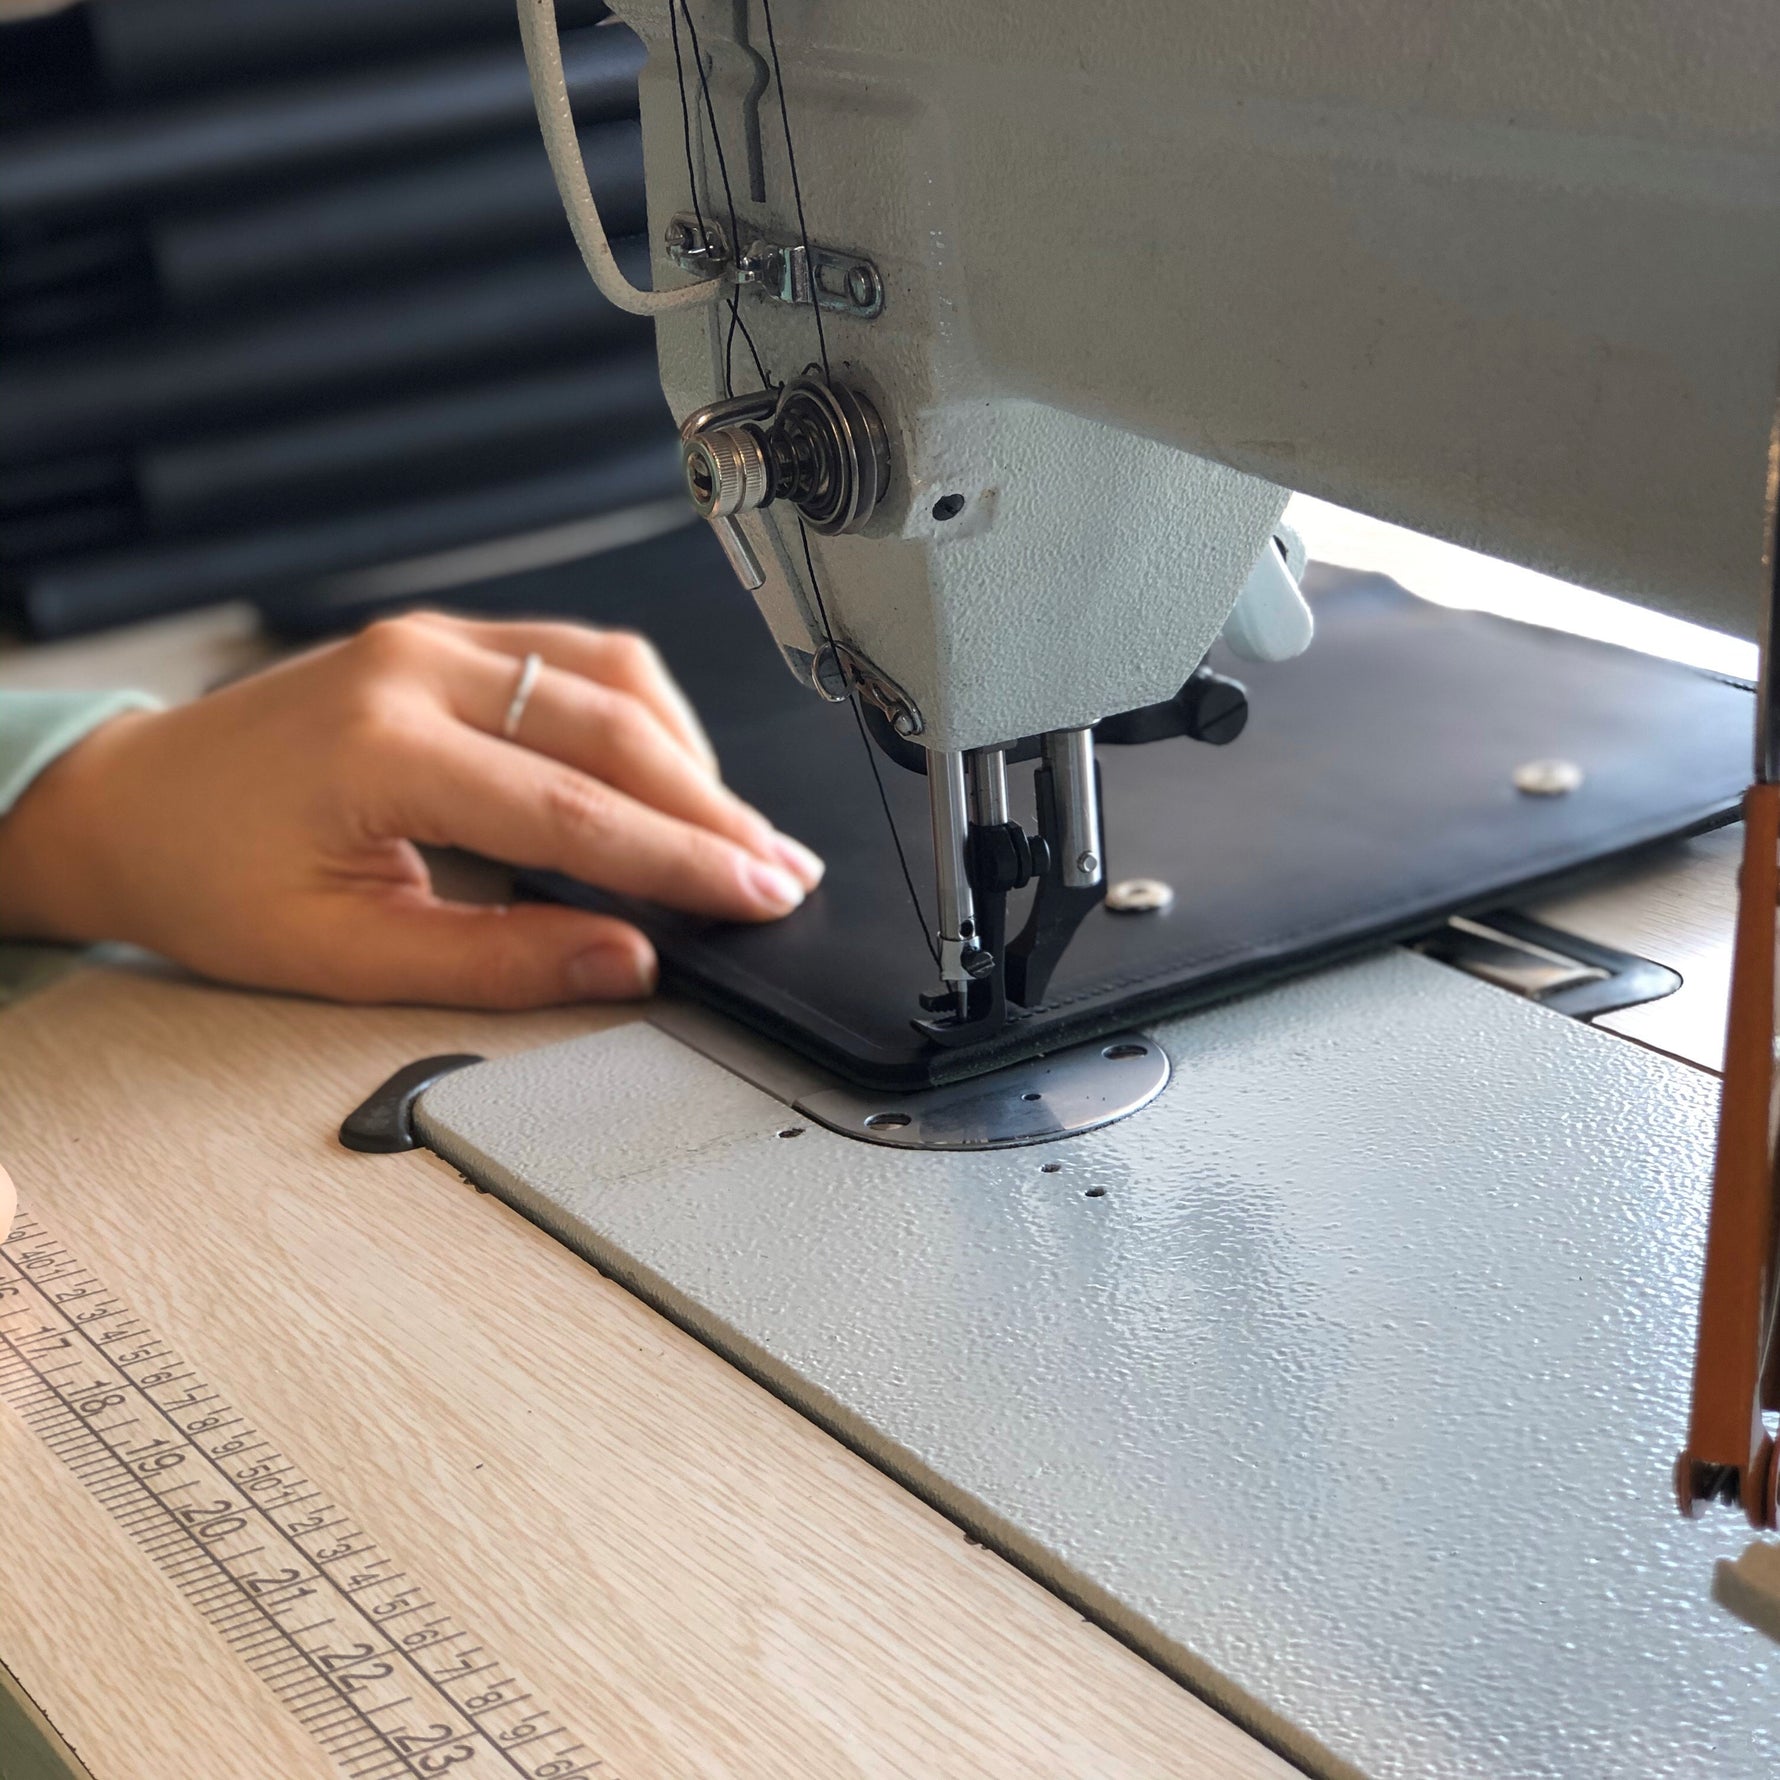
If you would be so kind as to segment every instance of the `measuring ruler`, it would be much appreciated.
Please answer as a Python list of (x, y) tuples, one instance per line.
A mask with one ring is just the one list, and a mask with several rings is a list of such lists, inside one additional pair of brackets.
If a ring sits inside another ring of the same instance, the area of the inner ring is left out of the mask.
[(351, 1780), (449, 1775), (451, 1780), (605, 1780), (612, 1772), (547, 1711), (517, 1676), (454, 1622), (433, 1596), (257, 1431), (33, 1217), (22, 1213), (0, 1250), (0, 1399), (51, 1452)]

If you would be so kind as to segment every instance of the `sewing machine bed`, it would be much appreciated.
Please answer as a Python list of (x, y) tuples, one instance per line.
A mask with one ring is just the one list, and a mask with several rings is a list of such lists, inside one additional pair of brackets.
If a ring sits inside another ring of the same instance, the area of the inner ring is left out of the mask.
[[(1247, 991), (1283, 976), (1434, 928), (1452, 913), (1487, 908), (1646, 844), (1730, 820), (1747, 777), (1752, 710), (1748, 688), (1610, 645), (1424, 602), (1382, 577), (1313, 566), (1305, 585), (1317, 612), (1318, 640), (1301, 659), (1264, 667), (1211, 657), (1250, 688), (1248, 729), (1224, 749), (1183, 740), (1101, 750), (1109, 879), (1160, 878), (1176, 892), (1166, 913), (1093, 912), (1057, 972), (1046, 1006), (1017, 1020), (993, 1043), (963, 1051), (937, 1049), (909, 1025), (934, 976), (851, 712), (819, 703), (786, 674), (751, 603), (704, 540), (681, 547), (696, 570), (670, 598), (601, 594), (590, 615), (649, 631), (707, 720), (731, 783), (784, 829), (814, 845), (830, 863), (824, 886), (788, 921), (758, 928), (718, 925), (625, 904), (562, 878), (536, 877), (531, 888), (581, 905), (622, 909), (655, 937), (668, 981), (863, 1086), (914, 1089)], [(924, 779), (879, 760), (910, 870), (931, 914), (932, 876)], [(1547, 757), (1576, 762), (1584, 782), (1567, 796), (1529, 796), (1514, 789), (1514, 768)], [(1014, 810), (1031, 823), (1030, 767), (1014, 769)]]

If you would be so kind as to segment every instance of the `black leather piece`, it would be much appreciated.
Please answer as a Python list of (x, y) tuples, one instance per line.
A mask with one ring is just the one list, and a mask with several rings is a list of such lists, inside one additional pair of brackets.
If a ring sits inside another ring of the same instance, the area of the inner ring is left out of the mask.
[[(1730, 819), (1746, 781), (1753, 702), (1746, 687), (1591, 641), (1423, 603), (1383, 578), (1314, 567), (1306, 583), (1317, 612), (1318, 640), (1297, 662), (1254, 667), (1213, 652), (1210, 664), (1246, 682), (1253, 715), (1243, 736), (1226, 749), (1180, 740), (1101, 752), (1109, 876), (1162, 878), (1177, 892), (1166, 914), (1091, 914), (1057, 972), (1046, 1006), (983, 1049), (937, 1051), (909, 1027), (934, 976), (888, 835), (852, 715), (800, 691), (780, 666), (750, 603), (723, 574), (691, 573), (684, 594), (639, 613), (614, 589), (589, 611), (651, 630), (708, 721), (732, 784), (830, 862), (825, 885), (788, 921), (758, 928), (725, 927), (650, 911), (631, 911), (657, 939), (669, 979), (863, 1085), (904, 1088), (975, 1072), (1019, 1056), (1222, 997), (1367, 947), (1430, 929), (1454, 911), (1499, 906), (1521, 890), (1641, 845)], [(880, 763), (917, 887), (932, 910), (924, 779)], [(1515, 765), (1544, 756), (1577, 761), (1587, 779), (1568, 797), (1530, 798), (1512, 788)], [(1014, 812), (1030, 822), (1030, 767), (1015, 770)], [(607, 908), (614, 904), (557, 880), (553, 893)], [(1010, 932), (1024, 917), (1023, 897), (1010, 910)]]

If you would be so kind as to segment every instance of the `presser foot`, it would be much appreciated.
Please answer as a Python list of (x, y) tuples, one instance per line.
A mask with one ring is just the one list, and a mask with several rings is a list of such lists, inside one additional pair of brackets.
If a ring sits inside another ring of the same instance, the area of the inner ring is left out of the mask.
[[(1007, 744), (954, 753), (930, 751), (911, 739), (914, 731), (892, 724), (885, 710), (860, 704), (869, 739), (894, 762), (927, 777), (939, 895), (938, 950), (942, 990), (920, 997), (926, 1017), (911, 1021), (914, 1029), (941, 1047), (962, 1048), (987, 1041), (1022, 1009), (1042, 1005), (1057, 966), (1081, 925), (1105, 899), (1106, 874), (1097, 743), (1127, 746), (1182, 736), (1221, 747), (1240, 736), (1249, 716), (1246, 689), (1201, 665), (1170, 699), (1103, 719), (1093, 726), (1044, 732)], [(1038, 762), (1033, 781), (1038, 831), (1030, 835), (1008, 816), (1008, 766), (1031, 759)], [(1021, 931), (1005, 942), (1007, 895), (1035, 883), (1036, 889)]]
[(944, 1048), (958, 1048), (983, 1042), (1002, 1029), (1009, 1019), (1006, 988), (1006, 892), (988, 892), (977, 895), (975, 923), (977, 944), (966, 965), (967, 972), (974, 971), (960, 990), (949, 988), (920, 998), (929, 1017), (914, 1019), (913, 1028)]
[(961, 993), (951, 988), (920, 998), (929, 1018), (912, 1021), (914, 1028), (942, 1047), (958, 1048), (984, 1042), (1009, 1022), (1010, 953), (1006, 938), (1008, 896), (1036, 880), (1046, 883), (1053, 855), (1043, 836), (1029, 835), (1018, 822), (1004, 820), (971, 823), (967, 838), (968, 877), (973, 889), (977, 947), (971, 963), (974, 971)]
[[(913, 1021), (914, 1028), (941, 1046), (959, 1048), (984, 1042), (1008, 1023), (1011, 1003), (1030, 1008), (1042, 1003), (1056, 967), (1082, 923), (1105, 896), (1104, 840), (1099, 810), (1100, 777), (1088, 730), (1056, 732), (1041, 739), (1041, 761), (1034, 778), (1038, 833), (1029, 835), (1019, 823), (1008, 819), (1004, 784), (985, 798), (975, 793), (1003, 778), (1005, 758), (1001, 750), (980, 751), (995, 758), (987, 765), (973, 755), (968, 776), (972, 789), (973, 816), (960, 835), (957, 868), (942, 874), (942, 908), (947, 877), (964, 882), (973, 944), (959, 981), (947, 970), (943, 993), (921, 999), (931, 1018)], [(1035, 884), (1025, 924), (1011, 941), (1006, 938), (1008, 895)], [(941, 856), (955, 825), (936, 814), (936, 855)], [(945, 802), (943, 777), (937, 770), (929, 774), (937, 813)]]

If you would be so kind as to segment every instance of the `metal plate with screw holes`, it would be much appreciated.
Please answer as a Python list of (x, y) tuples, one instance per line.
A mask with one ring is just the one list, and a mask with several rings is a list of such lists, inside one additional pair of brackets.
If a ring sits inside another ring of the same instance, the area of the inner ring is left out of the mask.
[(1143, 1032), (1123, 1032), (985, 1075), (909, 1094), (875, 1094), (845, 1084), (809, 1092), (793, 1101), (797, 1111), (840, 1134), (898, 1148), (956, 1150), (1009, 1148), (1046, 1142), (1092, 1130), (1131, 1115), (1154, 1100), (1168, 1083), (1171, 1064), (1162, 1046)]
[(638, 1024), (453, 1074), (424, 1095), (416, 1124), (436, 1149), (1193, 1686), (1321, 1775), (1374, 1780), (1742, 1780), (1769, 1767), (1780, 1736), (1780, 1648), (1712, 1600), (1714, 1566), (1749, 1543), (1740, 1516), (1677, 1517), (1669, 1476), (1686, 1417), (1717, 1084), (1710, 1076), (1411, 954), (1391, 953), (1160, 1026), (1174, 1080), (1135, 1117), (1036, 1149), (908, 1152), (845, 1140), (663, 1031)]

